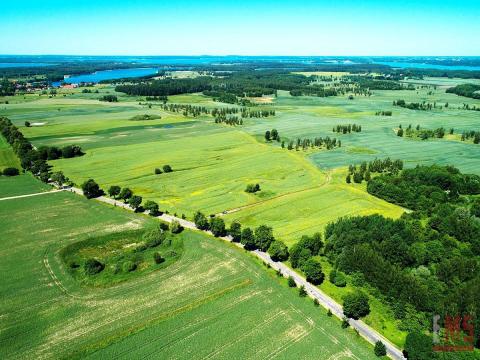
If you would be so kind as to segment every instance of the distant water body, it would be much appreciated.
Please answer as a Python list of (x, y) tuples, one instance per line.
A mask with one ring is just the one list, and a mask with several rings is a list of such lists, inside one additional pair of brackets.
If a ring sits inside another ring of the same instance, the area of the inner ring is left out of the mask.
[[(63, 82), (70, 84), (76, 84), (84, 82), (97, 83), (103, 80), (110, 80), (126, 78), (131, 78), (152, 75), (156, 74), (159, 69), (151, 67), (149, 68), (142, 68), (120, 69), (111, 70), (99, 71), (89, 74), (73, 76), (64, 79)], [(51, 85), (55, 86), (59, 86), (62, 82), (56, 82)]]
[(464, 70), (471, 71), (480, 70), (480, 66), (475, 66), (449, 65), (431, 64), (425, 63), (403, 62), (397, 62), (394, 61), (390, 62), (373, 62), (376, 64), (387, 65), (393, 68), (409, 68), (426, 69), (449, 70)]

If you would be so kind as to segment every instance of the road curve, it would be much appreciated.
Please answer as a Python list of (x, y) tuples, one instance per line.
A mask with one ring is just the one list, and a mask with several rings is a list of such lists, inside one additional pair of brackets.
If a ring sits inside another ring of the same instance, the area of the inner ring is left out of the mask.
[[(310, 297), (318, 300), (323, 307), (329, 310), (340, 319), (344, 318), (342, 306), (319, 289), (310, 283), (302, 276), (292, 269), (288, 267), (283, 263), (273, 261), (267, 253), (255, 249), (252, 253), (264, 262), (270, 265), (273, 269), (281, 272), (282, 276), (287, 277), (292, 277), (298, 286), (303, 286)], [(388, 356), (395, 360), (406, 360), (401, 350), (380, 334), (362, 321), (360, 320), (348, 319), (349, 323), (351, 327), (357, 330), (360, 335), (373, 345), (378, 341), (384, 342), (386, 347)], [(168, 214), (162, 214), (158, 218), (167, 222), (177, 221), (182, 227), (197, 231), (202, 231), (197, 229), (194, 223)], [(129, 205), (117, 200), (103, 196), (96, 198), (95, 200), (123, 208), (132, 211), (133, 210)], [(72, 187), (64, 190), (73, 192), (80, 195), (83, 195), (82, 189)], [(229, 236), (219, 238), (229, 242), (233, 239)], [(243, 248), (243, 244), (233, 243), (240, 248)], [(209, 230), (205, 232), (213, 236)]]

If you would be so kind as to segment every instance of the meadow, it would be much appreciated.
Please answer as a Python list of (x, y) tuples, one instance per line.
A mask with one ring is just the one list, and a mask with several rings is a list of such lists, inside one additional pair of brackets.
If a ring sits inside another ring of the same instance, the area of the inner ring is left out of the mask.
[(45, 184), (35, 179), (32, 175), (27, 173), (28, 174), (22, 174), (13, 178), (4, 176), (0, 177), (0, 198), (10, 197), (15, 196), (38, 193), (45, 192), (51, 190), (51, 186)]
[(61, 255), (63, 249), (93, 237), (114, 236), (151, 226), (156, 221), (149, 217), (124, 211), (66, 192), (0, 202), (1, 246), (3, 280), (0, 286), (2, 297), (0, 308), (0, 358), (57, 358), (180, 358), (277, 358), (286, 359), (311, 357), (313, 353), (324, 358), (347, 359), (374, 359), (372, 348), (352, 331), (342, 329), (338, 320), (328, 316), (323, 308), (315, 307), (310, 299), (298, 297), (297, 289), (288, 288), (285, 280), (261, 265), (258, 260), (232, 245), (197, 232), (184, 231), (180, 235), (184, 244), (184, 251), (180, 259), (171, 265), (106, 288), (85, 286), (69, 274)]
[(5, 168), (9, 167), (13, 167), (20, 168), (20, 164), (18, 159), (15, 155), (11, 148), (4, 138), (0, 135), (0, 173)]

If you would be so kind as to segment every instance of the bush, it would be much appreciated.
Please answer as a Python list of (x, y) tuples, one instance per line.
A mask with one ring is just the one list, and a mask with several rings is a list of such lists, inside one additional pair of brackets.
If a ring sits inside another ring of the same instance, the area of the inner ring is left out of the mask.
[(144, 244), (141, 244), (137, 246), (133, 249), (134, 250), (132, 251), (136, 253), (145, 251), (149, 246), (147, 244), (143, 243)]
[(315, 307), (318, 307), (320, 304), (317, 298), (314, 298), (313, 302)]
[(163, 231), (167, 231), (169, 230), (169, 226), (168, 223), (164, 222), (160, 222), (159, 227), (159, 229)]
[(67, 145), (61, 149), (61, 156), (64, 158), (71, 158), (84, 155), (84, 153), (81, 148), (80, 146), (74, 145)]
[(120, 193), (121, 189), (120, 186), (113, 185), (109, 188), (108, 192), (109, 196), (115, 199)]
[(136, 212), (138, 211), (142, 202), (142, 197), (137, 195), (133, 195), (128, 201), (128, 203), (134, 210)]
[(374, 351), (375, 355), (378, 357), (386, 356), (387, 352), (386, 351), (386, 347), (381, 341), (377, 341), (375, 344)]
[(137, 264), (135, 262), (131, 261), (127, 261), (123, 263), (123, 271), (126, 272), (131, 272), (136, 270), (137, 266)]
[(242, 230), (241, 237), (241, 242), (244, 246), (244, 250), (252, 251), (256, 249), (257, 247), (256, 248), (255, 238), (253, 232), (250, 228), (247, 227)]
[(125, 203), (132, 197), (133, 193), (130, 189), (126, 187), (127, 188), (122, 188), (120, 194), (119, 193), (118, 198), (124, 200)]
[(348, 328), (350, 325), (347, 317), (344, 317), (342, 320), (341, 328), (342, 327), (344, 329)]
[(345, 287), (346, 285), (346, 279), (345, 275), (341, 272), (336, 270), (337, 269), (334, 269), (330, 272), (329, 277), (329, 281), (333, 284), (338, 287)]
[(259, 225), (255, 230), (255, 237), (256, 247), (262, 251), (267, 251), (270, 246), (270, 245), (275, 239), (273, 235), (273, 230), (271, 227), (264, 225)]
[(100, 101), (113, 102), (118, 102), (118, 100), (117, 96), (113, 95), (105, 95), (99, 99)]
[(164, 255), (165, 255), (166, 259), (168, 256), (168, 258), (173, 257), (175, 257), (179, 254), (175, 251), (173, 250), (170, 250), (166, 251)]
[(367, 315), (370, 313), (370, 309), (368, 300), (368, 296), (362, 292), (358, 291), (356, 293), (347, 294), (344, 298), (343, 307), (343, 311), (345, 315), (349, 318), (358, 319)]
[(72, 269), (76, 269), (80, 267), (80, 266), (76, 261), (70, 260), (68, 263), (68, 267)]
[(293, 268), (297, 268), (302, 266), (305, 261), (312, 257), (312, 254), (310, 249), (302, 248), (298, 242), (297, 244), (293, 245), (289, 252), (290, 252), (290, 261)]
[(317, 232), (318, 233), (315, 233), (311, 236), (303, 235), (298, 243), (299, 247), (303, 248), (308, 249), (310, 250), (313, 256), (319, 255), (321, 250), (322, 249), (324, 245), (323, 243), (321, 234)]
[(85, 261), (84, 268), (84, 270), (86, 275), (94, 275), (99, 273), (104, 270), (105, 267), (104, 264), (97, 260), (93, 258), (90, 258)]
[(154, 216), (156, 216), (160, 214), (159, 209), (159, 205), (155, 202), (151, 200), (147, 200), (143, 205), (144, 209), (149, 211), (149, 215)]
[(306, 297), (307, 295), (307, 293), (304, 286), (302, 285), (299, 289), (299, 296), (302, 297)]
[(25, 123), (25, 127), (30, 127), (31, 125), (32, 124), (28, 121), (25, 121), (24, 125)]
[(269, 249), (268, 247), (268, 252), (272, 260), (277, 262), (278, 261), (285, 261), (287, 260), (289, 255), (287, 246), (282, 242), (278, 240), (271, 242)]
[(205, 215), (202, 213), (198, 211), (197, 211), (194, 216), (194, 222), (197, 228), (201, 230), (208, 230), (209, 228), (209, 224), (207, 219)]
[(235, 221), (233, 221), (228, 232), (231, 237), (233, 242), (240, 242), (241, 238), (241, 225), (239, 222)]
[(305, 274), (307, 281), (315, 285), (320, 285), (323, 281), (325, 276), (322, 270), (320, 262), (319, 262), (313, 258), (309, 258), (302, 266), (302, 270)]
[(429, 360), (435, 357), (433, 356), (432, 343), (432, 339), (428, 336), (420, 332), (416, 331), (408, 334), (405, 341), (404, 350), (404, 355), (410, 360)]
[(162, 172), (159, 168), (155, 168), (154, 172), (156, 175), (161, 174), (162, 174)]
[(215, 217), (210, 220), (210, 230), (212, 231), (213, 235), (217, 237), (224, 236), (226, 233), (224, 220), (218, 217)]
[(113, 268), (112, 272), (113, 270), (113, 274), (117, 274), (121, 272), (121, 266), (117, 263), (115, 264), (114, 264)]
[(15, 176), (19, 175), (19, 170), (16, 168), (10, 167), (3, 169), (3, 175), (8, 176)]
[(288, 286), (291, 287), (296, 287), (296, 283), (293, 277), (289, 276), (288, 279)]
[(333, 314), (331, 311), (331, 309), (328, 309), (327, 314), (327, 316), (331, 317)]
[(150, 248), (152, 248), (158, 246), (162, 244), (166, 237), (165, 233), (164, 233), (159, 229), (152, 229), (154, 230), (147, 231), (144, 233), (142, 238), (145, 242), (145, 245)]
[(255, 193), (259, 191), (260, 191), (260, 186), (257, 182), (257, 184), (248, 184), (245, 190), (245, 192), (250, 193)]
[(156, 264), (160, 264), (164, 262), (165, 260), (161, 255), (161, 254), (157, 252), (156, 251), (153, 255), (154, 260)]
[(163, 170), (165, 173), (169, 173), (173, 171), (173, 170), (170, 165), (165, 165), (163, 166)]
[(477, 199), (472, 206), (470, 210), (471, 214), (476, 217), (480, 218), (480, 199)]
[(81, 185), (81, 187), (85, 197), (88, 199), (95, 198), (100, 196), (103, 195), (103, 191), (101, 190), (99, 186), (93, 179), (89, 179)]
[(174, 220), (175, 221), (172, 221), (170, 226), (170, 230), (172, 234), (177, 234), (183, 231), (183, 228), (178, 221)]

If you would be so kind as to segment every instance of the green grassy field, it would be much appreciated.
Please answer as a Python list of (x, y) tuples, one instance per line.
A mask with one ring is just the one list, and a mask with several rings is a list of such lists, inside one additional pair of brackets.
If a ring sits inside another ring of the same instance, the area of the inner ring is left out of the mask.
[(4, 137), (0, 135), (0, 171), (3, 171), (4, 168), (9, 167), (15, 167), (19, 169), (20, 169), (20, 164), (18, 160), (10, 146), (6, 141)]
[(186, 250), (178, 261), (169, 266), (108, 288), (84, 287), (71, 276), (61, 260), (60, 253), (65, 247), (93, 236), (104, 236), (142, 228), (152, 223), (153, 219), (90, 201), (69, 193), (62, 192), (35, 197), (0, 202), (0, 221), (3, 225), (0, 229), (3, 280), (0, 285), (2, 300), (0, 304), (0, 358), (126, 358), (218, 358), (222, 359), (263, 357), (287, 359), (313, 357), (344, 359), (354, 358), (375, 359), (372, 348), (350, 330), (342, 330), (339, 321), (326, 316), (325, 309), (314, 307), (311, 300), (299, 297), (296, 290), (288, 288), (285, 281), (263, 266), (255, 259), (232, 245), (199, 233), (184, 231), (181, 235)]
[(0, 177), (0, 198), (7, 197), (29, 194), (39, 193), (51, 190), (51, 186), (45, 184), (35, 179), (32, 175), (28, 173), (13, 177)]
[[(323, 122), (332, 121), (320, 117), (316, 103), (324, 99), (291, 98), (282, 94), (276, 101), (277, 117), (265, 119), (247, 119), (243, 128), (214, 124), (211, 117), (190, 118), (174, 113), (165, 112), (155, 105), (150, 109), (138, 104), (137, 100), (120, 95), (120, 102), (115, 104), (103, 103), (91, 99), (99, 95), (74, 93), (65, 97), (47, 98), (10, 104), (7, 115), (20, 127), (26, 120), (44, 125), (21, 129), (37, 145), (51, 145), (80, 144), (87, 154), (79, 158), (53, 161), (54, 168), (62, 171), (78, 184), (92, 177), (105, 188), (113, 184), (128, 186), (145, 198), (158, 201), (163, 209), (190, 217), (199, 209), (207, 213), (220, 213), (227, 210), (242, 210), (228, 216), (227, 220), (239, 217), (247, 226), (266, 222), (275, 227), (276, 235), (291, 244), (304, 232), (310, 233), (322, 229), (325, 224), (342, 215), (381, 212), (396, 217), (402, 213), (402, 209), (369, 196), (363, 189), (345, 185), (337, 176), (333, 182), (325, 169), (333, 167), (316, 162), (315, 156), (336, 156), (337, 151), (305, 153), (285, 150), (262, 140), (265, 129), (277, 127), (284, 138), (294, 136), (297, 128), (305, 128), (305, 134), (332, 135), (325, 130), (316, 132), (311, 126), (324, 128)], [(170, 102), (198, 104), (209, 107), (225, 105), (212, 102), (203, 95), (170, 96)], [(339, 107), (329, 106), (324, 116), (347, 116), (350, 112)], [(263, 191), (255, 195), (243, 192), (247, 184), (259, 182)], [(146, 114), (161, 115), (162, 119), (143, 121), (131, 121), (132, 116)], [(154, 175), (154, 169), (170, 163), (175, 172), (168, 174)], [(358, 154), (347, 147), (347, 160), (343, 151), (344, 164)], [(308, 114), (316, 123), (302, 120)], [(299, 214), (300, 207), (309, 210)], [(101, 92), (112, 91), (107, 88), (101, 88)], [(294, 101), (298, 106), (291, 106)]]

